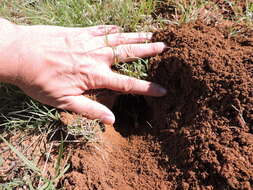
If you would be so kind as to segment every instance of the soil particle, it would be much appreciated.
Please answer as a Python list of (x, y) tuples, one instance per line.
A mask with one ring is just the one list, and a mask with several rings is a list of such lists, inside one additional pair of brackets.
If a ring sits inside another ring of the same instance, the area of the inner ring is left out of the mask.
[(215, 27), (205, 25), (200, 22), (196, 22), (177, 27), (169, 26), (164, 31), (155, 33), (154, 41), (162, 41), (168, 44), (168, 49), (162, 54), (157, 56), (151, 60), (152, 67), (150, 73), (152, 81), (160, 84), (168, 89), (168, 96), (158, 99), (150, 99), (154, 110), (154, 118), (153, 124), (160, 135), (161, 145), (167, 160), (160, 160), (167, 173), (167, 180), (174, 184), (172, 189), (251, 189), (253, 186), (253, 145), (252, 141), (253, 135), (253, 119), (252, 115), (253, 111), (253, 81), (252, 76), (253, 62), (253, 48), (250, 43), (240, 43), (239, 38), (228, 38), (222, 30)]

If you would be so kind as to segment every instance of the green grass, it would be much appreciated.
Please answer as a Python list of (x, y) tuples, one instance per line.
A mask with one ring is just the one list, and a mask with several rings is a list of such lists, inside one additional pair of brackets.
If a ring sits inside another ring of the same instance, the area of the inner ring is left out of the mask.
[(198, 19), (200, 9), (204, 7), (204, 6), (208, 4), (208, 1), (200, 0), (186, 1), (184, 0), (180, 0), (175, 2), (177, 3), (174, 5), (176, 8), (176, 15), (174, 20), (174, 24), (175, 22), (178, 23), (180, 26), (180, 24), (187, 23)]
[(43, 24), (65, 26), (76, 26), (80, 27), (91, 26), (101, 24), (115, 24), (120, 26), (127, 30), (135, 31), (139, 29), (144, 30), (139, 26), (149, 26), (145, 24), (151, 20), (146, 18), (148, 18), (154, 9), (156, 1), (152, 0), (141, 1), (137, 4), (134, 0), (102, 0), (59, 0), (55, 1), (49, 0), (19, 0), (21, 1), (13, 0), (3, 0), (0, 9), (1, 15), (6, 17), (16, 23), (23, 24), (25, 23), (30, 24)]
[[(211, 2), (203, 0), (194, 0), (190, 1), (186, 0), (122, 0), (2, 0), (0, 4), (0, 16), (18, 24), (40, 24), (77, 27), (81, 27), (92, 26), (102, 24), (114, 24), (122, 27), (124, 31), (151, 31), (169, 23), (178, 25), (196, 20), (198, 17), (201, 9), (208, 5), (213, 10), (219, 10), (218, 6)], [(51, 190), (56, 189), (58, 181), (68, 168), (68, 164), (62, 164), (65, 153), (65, 144), (69, 135), (78, 137), (81, 135), (84, 141), (93, 142), (99, 141), (97, 134), (100, 130), (93, 126), (99, 125), (99, 121), (91, 121), (80, 119), (65, 128), (67, 135), (58, 142), (58, 155), (55, 164), (55, 175), (50, 177), (43, 177), (46, 171), (47, 165), (42, 168), (37, 168), (36, 161), (27, 159), (25, 153), (20, 151), (5, 138), (10, 134), (14, 135), (20, 133), (37, 135), (42, 138), (49, 135), (49, 140), (56, 133), (63, 129), (59, 125), (59, 110), (48, 106), (42, 105), (26, 96), (18, 88), (4, 84), (0, 84), (0, 134), (1, 142), (6, 144), (7, 147), (17, 155), (22, 162), (26, 169), (26, 175), (14, 179), (10, 181), (0, 184), (0, 190), (14, 189), (20, 187), (27, 187), (27, 189), (38, 189)], [(147, 59), (140, 59), (132, 63), (119, 63), (114, 65), (114, 69), (121, 73), (141, 79), (146, 79), (149, 65)], [(247, 0), (245, 11), (238, 4), (239, 1), (227, 1), (236, 14), (233, 17), (234, 22), (252, 24), (253, 14), (253, 3)], [(157, 13), (155, 18), (151, 16), (154, 12), (155, 8), (160, 6), (162, 9), (170, 5), (175, 12), (168, 18), (164, 18)], [(46, 155), (47, 161), (49, 161), (51, 146), (49, 146)], [(0, 168), (3, 163), (3, 159), (0, 154)], [(47, 143), (53, 143), (48, 140)]]

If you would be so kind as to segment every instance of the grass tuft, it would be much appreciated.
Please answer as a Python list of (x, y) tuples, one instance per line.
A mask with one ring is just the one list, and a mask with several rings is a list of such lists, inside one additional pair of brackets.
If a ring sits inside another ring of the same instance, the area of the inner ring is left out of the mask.
[(113, 66), (113, 69), (121, 73), (122, 74), (126, 75), (140, 79), (146, 79), (148, 76), (149, 65), (149, 61), (147, 59), (143, 59), (139, 58), (138, 60), (131, 63), (132, 64), (126, 63), (118, 63)]
[(57, 109), (41, 104), (37, 101), (33, 100), (25, 95), (17, 88), (9, 85), (1, 84), (0, 85), (0, 132), (6, 132), (14, 134), (21, 130), (31, 133), (32, 132), (36, 134), (41, 133), (45, 133), (48, 129), (49, 126), (59, 121), (59, 114)]

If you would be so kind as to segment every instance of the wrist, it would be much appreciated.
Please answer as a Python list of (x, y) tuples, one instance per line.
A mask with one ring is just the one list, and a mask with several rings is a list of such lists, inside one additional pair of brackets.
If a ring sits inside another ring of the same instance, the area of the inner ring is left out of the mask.
[(19, 59), (17, 50), (19, 45), (18, 38), (20, 31), (19, 26), (8, 21), (0, 18), (0, 82), (15, 84), (17, 79), (19, 67)]

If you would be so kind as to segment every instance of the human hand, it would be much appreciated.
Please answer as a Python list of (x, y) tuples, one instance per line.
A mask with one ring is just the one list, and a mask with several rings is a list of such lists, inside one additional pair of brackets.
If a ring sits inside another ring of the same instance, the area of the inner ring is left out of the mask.
[(167, 90), (156, 84), (122, 75), (116, 73), (111, 70), (111, 65), (115, 63), (115, 60), (122, 62), (130, 61), (144, 57), (153, 56), (163, 51), (166, 46), (162, 43), (144, 43), (152, 38), (152, 33), (120, 33), (120, 28), (116, 26), (99, 26), (87, 28), (68, 28), (52, 26), (19, 26), (18, 35), (16, 42), (11, 49), (15, 52), (18, 64), (18, 71), (16, 83), (26, 94), (43, 103), (59, 108), (75, 112), (86, 116), (92, 119), (100, 119), (107, 124), (113, 124), (115, 120), (114, 114), (105, 106), (82, 95), (86, 90), (104, 88), (127, 93), (141, 94), (152, 96), (164, 96)]

